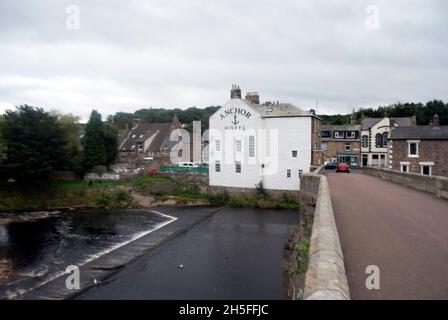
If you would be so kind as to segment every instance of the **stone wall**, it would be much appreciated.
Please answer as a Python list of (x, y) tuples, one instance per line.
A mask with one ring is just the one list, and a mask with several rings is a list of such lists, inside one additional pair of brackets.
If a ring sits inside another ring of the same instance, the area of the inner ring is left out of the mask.
[[(195, 185), (199, 187), (200, 191), (203, 193), (216, 194), (225, 192), (228, 192), (230, 196), (237, 196), (256, 197), (256, 191), (255, 187), (253, 188), (224, 187), (220, 186), (209, 186), (209, 178), (208, 174), (196, 174), (184, 173), (162, 172), (158, 172), (157, 175), (170, 177), (175, 180), (184, 185), (191, 186)], [(286, 198), (293, 200), (299, 200), (299, 191), (283, 190), (271, 190), (267, 189), (267, 194), (269, 198), (281, 200)]]
[(448, 177), (433, 176), (429, 176), (412, 173), (405, 173), (393, 170), (383, 168), (367, 167), (362, 167), (362, 172), (366, 174), (382, 178), (382, 179), (406, 186), (414, 189), (426, 192), (431, 193), (441, 198), (448, 199)]
[(315, 205), (313, 225), (309, 255), (308, 269), (305, 278), (304, 299), (311, 300), (346, 300), (350, 299), (349, 290), (344, 265), (343, 255), (335, 222), (327, 179), (325, 176), (319, 174), (322, 167), (312, 173), (304, 174), (300, 177), (302, 186), (301, 195), (302, 201), (307, 204)]

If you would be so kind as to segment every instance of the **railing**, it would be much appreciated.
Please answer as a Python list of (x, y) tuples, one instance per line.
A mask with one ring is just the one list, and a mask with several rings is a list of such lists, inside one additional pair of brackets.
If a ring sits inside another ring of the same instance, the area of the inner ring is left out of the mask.
[(208, 174), (209, 170), (208, 167), (201, 166), (199, 167), (188, 167), (170, 166), (161, 166), (160, 168), (160, 172), (168, 172), (181, 173), (200, 174)]

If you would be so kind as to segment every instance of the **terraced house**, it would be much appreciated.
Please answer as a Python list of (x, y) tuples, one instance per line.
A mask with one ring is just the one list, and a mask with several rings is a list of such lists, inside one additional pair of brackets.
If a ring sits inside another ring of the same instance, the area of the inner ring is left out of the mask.
[(353, 167), (359, 167), (360, 147), (360, 133), (361, 125), (323, 125), (321, 133), (321, 147), (323, 151), (325, 162), (343, 162), (348, 164)]
[(368, 118), (363, 120), (361, 126), (361, 166), (385, 167), (389, 167), (388, 162), (388, 145), (391, 128), (400, 127), (416, 126), (416, 120), (415, 116), (411, 117), (403, 117), (391, 118), (387, 117), (381, 118)]
[(389, 149), (389, 153), (390, 163), (389, 168), (397, 171), (414, 173), (426, 175), (432, 175), (448, 177), (448, 126), (439, 126), (439, 116), (435, 114), (432, 125), (424, 126), (401, 127), (393, 128), (391, 133)]

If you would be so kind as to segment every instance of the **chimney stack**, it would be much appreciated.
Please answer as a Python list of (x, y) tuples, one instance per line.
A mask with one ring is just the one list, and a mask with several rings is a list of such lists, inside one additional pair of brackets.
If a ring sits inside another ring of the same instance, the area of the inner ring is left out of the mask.
[(436, 114), (434, 114), (433, 119), (433, 126), (434, 126), (438, 127), (439, 125), (439, 116), (436, 112)]
[(416, 115), (413, 115), (411, 118), (411, 124), (412, 126), (416, 126), (417, 124), (417, 120)]
[(239, 86), (237, 85), (232, 85), (231, 94), (231, 99), (241, 99), (241, 90)]
[(245, 100), (249, 101), (250, 103), (258, 105), (260, 102), (259, 93), (257, 92), (247, 92), (245, 98)]

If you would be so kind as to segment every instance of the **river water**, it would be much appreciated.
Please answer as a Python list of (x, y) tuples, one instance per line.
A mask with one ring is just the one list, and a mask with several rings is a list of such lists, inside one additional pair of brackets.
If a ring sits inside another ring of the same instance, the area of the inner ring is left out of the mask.
[(153, 211), (124, 209), (126, 210), (101, 210), (7, 214), (0, 213), (0, 299), (14, 298), (18, 294), (39, 286), (64, 271), (68, 265), (82, 265), (115, 248), (152, 231), (170, 222), (172, 218)]

